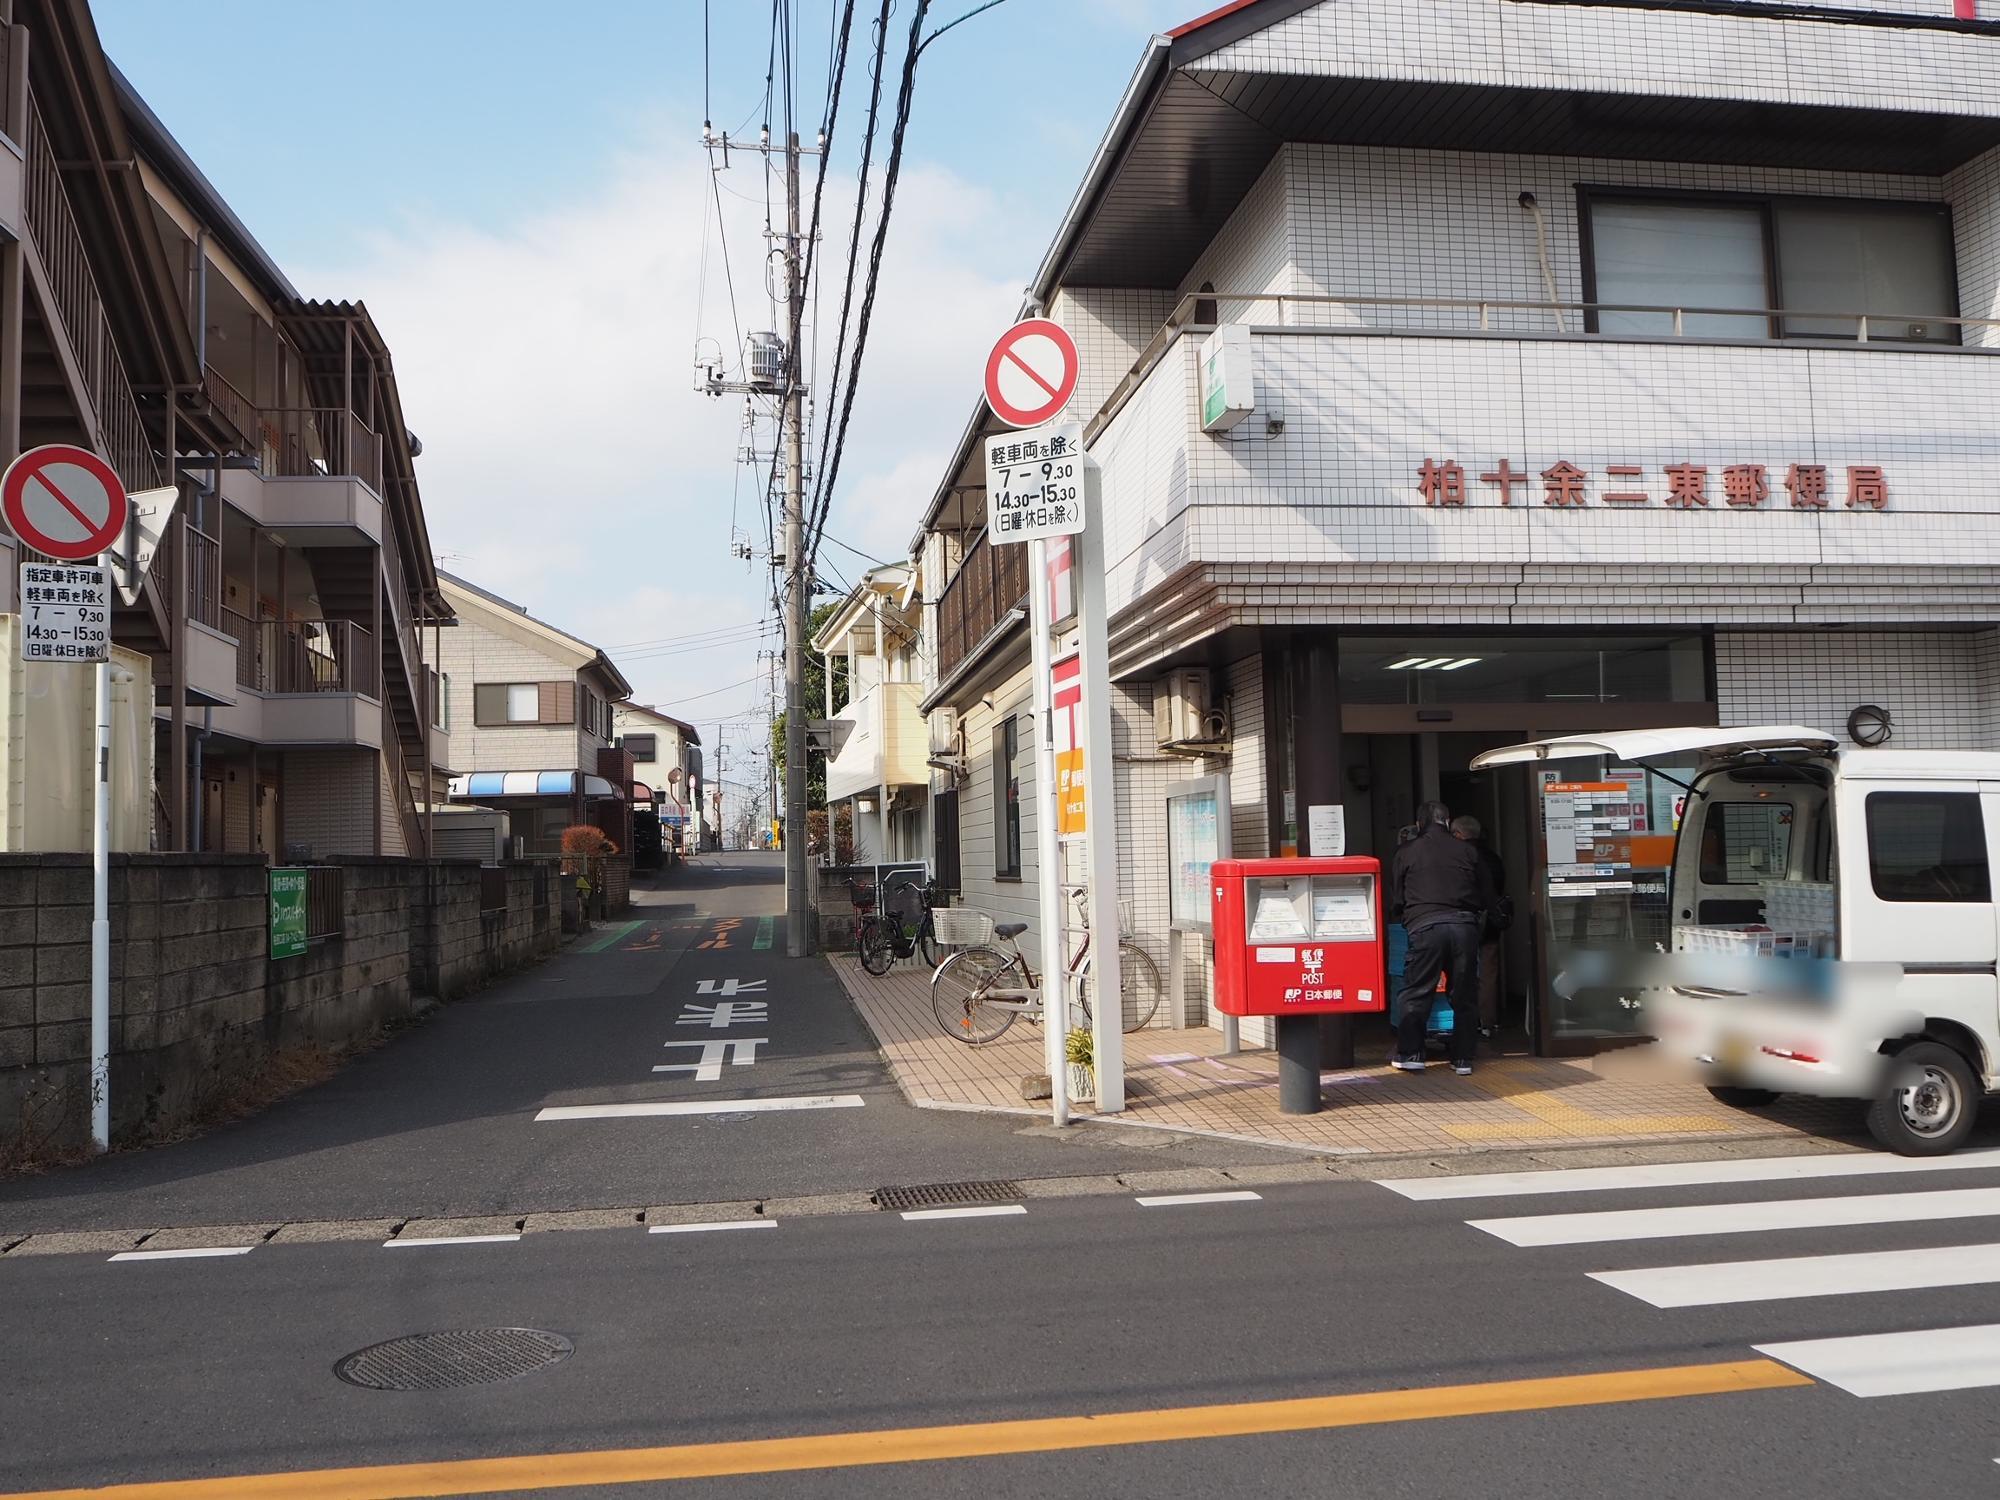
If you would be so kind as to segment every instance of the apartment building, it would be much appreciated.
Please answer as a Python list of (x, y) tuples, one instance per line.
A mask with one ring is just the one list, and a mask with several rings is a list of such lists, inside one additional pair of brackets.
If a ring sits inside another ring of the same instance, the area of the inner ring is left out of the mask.
[(886, 565), (867, 571), (816, 632), (810, 644), (824, 659), (828, 808), (847, 803), (851, 814), (856, 862), (897, 863), (931, 857), (929, 730), (919, 706), (923, 692), (920, 607), (915, 598), (916, 568), (906, 565)]
[[(1914, 749), (1989, 748), (2000, 735), (2000, 429), (2000, 9), (1989, 0), (1862, 0), (1829, 5), (1571, 0), (1245, 0), (1152, 41), (1031, 287), (1031, 307), (1065, 324), (1083, 352), (1074, 418), (1102, 474), (1122, 897), (1136, 938), (1162, 957), (1170, 918), (1166, 789), (1198, 775), (1224, 775), (1236, 855), (1301, 850), (1314, 809), (1340, 809), (1347, 852), (1390, 856), (1419, 799), (1438, 797), (1484, 822), (1521, 914), (1508, 938), (1506, 1026), (1545, 1053), (1594, 1050), (1633, 1025), (1605, 996), (1558, 994), (1550, 981), (1574, 946), (1665, 936), (1664, 863), (1684, 806), (1670, 778), (1609, 764), (1552, 777), (1468, 767), (1484, 747), (1574, 729), (1785, 721)], [(1034, 765), (1026, 668), (1024, 548), (991, 546), (984, 533), (983, 439), (1000, 429), (978, 409), (938, 482), (914, 546), (936, 666), (923, 706), (960, 767), (933, 777), (940, 874), (998, 915), (1034, 922)], [(1789, 835), (1776, 807), (1741, 839), (1769, 850)]]
[(629, 702), (620, 702), (613, 705), (613, 728), (618, 744), (632, 756), (634, 778), (649, 794), (658, 816), (664, 838), (685, 852), (701, 848), (702, 773), (701, 742), (695, 726), (652, 708)]
[[(305, 299), (102, 51), (85, 0), (20, 0), (0, 5), (0, 441), (6, 457), (45, 442), (74, 442), (104, 455), (131, 492), (177, 486), (178, 501), (138, 603), (115, 612), (115, 640), (153, 658), (158, 732), (153, 844), (291, 856), (424, 852), (424, 786), (445, 768), (422, 632), (450, 619), (437, 585), (413, 463), (420, 447), (405, 425), (386, 344), (362, 304)], [(12, 609), (17, 545), (0, 539), (0, 607)]]
[(617, 748), (614, 705), (631, 694), (631, 686), (608, 656), (594, 645), (528, 614), (522, 606), (447, 573), (440, 575), (443, 592), (459, 624), (441, 638), (441, 695), (454, 775), (449, 786), (452, 799), (509, 812), (512, 834), (530, 854), (557, 852), (563, 828), (588, 823), (603, 829), (623, 854), (631, 851), (631, 799), (635, 768), (631, 752)]

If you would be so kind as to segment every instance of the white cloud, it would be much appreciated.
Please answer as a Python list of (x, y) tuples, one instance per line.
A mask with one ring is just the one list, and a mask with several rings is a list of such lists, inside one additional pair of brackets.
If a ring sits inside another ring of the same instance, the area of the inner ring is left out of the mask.
[[(696, 335), (735, 342), (712, 234), (705, 309), (696, 309), (711, 189), (704, 157), (666, 134), (620, 160), (595, 188), (534, 207), (501, 233), (427, 221), (374, 237), (354, 263), (316, 268), (306, 283), (365, 300), (392, 348), (406, 416), (426, 447), (418, 469), (433, 542), (453, 570), (607, 646), (675, 637), (760, 618), (767, 610), (768, 572), (730, 557), (732, 489), (738, 494), (735, 523), (762, 550), (761, 474), (731, 472), (741, 440), (741, 398), (707, 399), (691, 390)], [(830, 532), (883, 557), (899, 557), (977, 394), (980, 363), (990, 339), (1012, 316), (1042, 225), (940, 167), (907, 162), (901, 183)], [(640, 700), (670, 706), (696, 695), (704, 719), (762, 702), (761, 686), (710, 692), (762, 674), (752, 640), (695, 652), (634, 656), (624, 664)], [(770, 323), (763, 291), (763, 193), (755, 158), (740, 156), (721, 184), (744, 332)], [(830, 361), (853, 185), (829, 178), (821, 253), (821, 357)]]

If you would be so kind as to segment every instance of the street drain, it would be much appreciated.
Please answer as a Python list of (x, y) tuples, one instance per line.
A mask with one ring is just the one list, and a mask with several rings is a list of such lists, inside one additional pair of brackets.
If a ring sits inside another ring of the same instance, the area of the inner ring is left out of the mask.
[(560, 1334), (528, 1328), (490, 1328), (432, 1332), (400, 1337), (370, 1346), (342, 1358), (334, 1368), (338, 1377), (349, 1384), (383, 1391), (424, 1391), (457, 1388), (516, 1379), (568, 1358), (574, 1345)]
[(1019, 1183), (1009, 1180), (963, 1182), (879, 1188), (874, 1195), (878, 1208), (887, 1211), (901, 1211), (937, 1207), (1017, 1201), (1021, 1196)]

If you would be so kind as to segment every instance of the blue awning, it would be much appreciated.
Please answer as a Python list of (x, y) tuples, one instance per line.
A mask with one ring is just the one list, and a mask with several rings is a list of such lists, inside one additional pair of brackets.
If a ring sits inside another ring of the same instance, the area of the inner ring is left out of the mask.
[[(449, 792), (453, 798), (477, 801), (502, 798), (571, 797), (577, 789), (579, 773), (572, 770), (547, 770), (541, 771), (473, 772), (453, 777)], [(583, 795), (588, 799), (617, 799), (622, 795), (613, 784), (601, 777), (585, 774), (581, 778)]]

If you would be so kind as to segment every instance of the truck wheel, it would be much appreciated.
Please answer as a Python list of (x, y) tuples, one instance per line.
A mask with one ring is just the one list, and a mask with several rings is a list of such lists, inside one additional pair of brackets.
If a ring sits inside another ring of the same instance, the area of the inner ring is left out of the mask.
[(1914, 1043), (1895, 1056), (1891, 1067), (1915, 1072), (1916, 1078), (1906, 1086), (1893, 1085), (1870, 1105), (1866, 1120), (1871, 1134), (1882, 1146), (1899, 1154), (1913, 1156), (1944, 1155), (1954, 1150), (1971, 1131), (1979, 1108), (1979, 1093), (1972, 1069), (1957, 1052), (1935, 1041)]
[(1732, 1085), (1711, 1085), (1707, 1090), (1715, 1100), (1725, 1105), (1738, 1108), (1755, 1108), (1767, 1106), (1775, 1102), (1780, 1096), (1777, 1091), (1752, 1087)]

